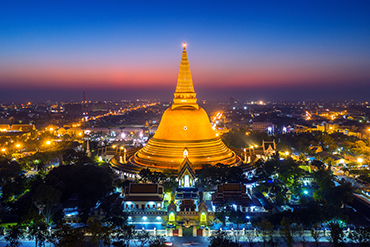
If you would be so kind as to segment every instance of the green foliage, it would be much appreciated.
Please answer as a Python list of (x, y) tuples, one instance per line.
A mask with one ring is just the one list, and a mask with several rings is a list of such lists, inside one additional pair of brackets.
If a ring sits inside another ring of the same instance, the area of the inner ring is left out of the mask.
[(125, 226), (116, 229), (115, 232), (114, 239), (112, 245), (116, 247), (125, 247), (130, 245), (130, 241), (134, 238), (135, 234), (134, 227), (133, 225), (123, 225)]
[(314, 239), (315, 245), (317, 247), (319, 246), (319, 241), (321, 237), (320, 230), (320, 225), (318, 224), (314, 224), (310, 229), (311, 237)]
[(10, 160), (3, 157), (0, 157), (0, 187), (2, 187), (5, 183), (13, 178), (18, 176), (21, 174), (22, 170), (22, 168), (20, 164), (14, 161), (10, 161)]
[(161, 236), (158, 236), (153, 239), (149, 241), (149, 247), (163, 247), (167, 246), (165, 244), (166, 240), (165, 238)]
[(28, 237), (30, 240), (34, 239), (35, 241), (35, 246), (38, 247), (36, 246), (42, 247), (46, 241), (49, 233), (47, 229), (47, 225), (45, 221), (41, 220), (36, 220), (38, 221), (33, 221), (29, 226), (28, 224), (29, 229), (28, 230)]
[(301, 191), (301, 182), (300, 180), (305, 174), (304, 170), (300, 168), (300, 164), (289, 157), (288, 159), (284, 160), (275, 159), (271, 159), (265, 162), (260, 161), (256, 163), (256, 175), (258, 179), (259, 186), (258, 189), (263, 192), (271, 193), (274, 200), (277, 205), (281, 205), (287, 202), (288, 198), (286, 192), (289, 191), (295, 196), (299, 196)]
[(14, 179), (6, 181), (2, 188), (2, 194), (1, 198), (2, 202), (7, 203), (15, 201), (21, 196), (28, 190), (28, 179), (23, 175), (19, 175), (14, 178)]
[(73, 165), (73, 164), (77, 165), (92, 164), (93, 164), (93, 160), (87, 156), (86, 155), (83, 151), (76, 151), (73, 149), (65, 149), (63, 153), (63, 160), (64, 164), (69, 165)]
[(202, 169), (197, 173), (200, 184), (202, 186), (206, 188), (210, 188), (219, 184), (226, 183), (226, 182), (231, 183), (239, 183), (243, 181), (244, 177), (244, 175), (242, 169), (238, 167), (232, 167), (218, 163), (219, 164), (213, 165), (215, 166), (209, 165), (204, 165)]
[(56, 185), (61, 182), (66, 186), (62, 189), (62, 193), (61, 202), (67, 199), (73, 194), (79, 194), (80, 199), (91, 201), (93, 205), (100, 199), (108, 194), (113, 191), (113, 176), (111, 170), (108, 168), (103, 168), (93, 165), (72, 165), (68, 166), (60, 166), (50, 171), (46, 178), (46, 183), (52, 185)]
[(34, 221), (39, 221), (42, 219), (42, 215), (39, 214), (39, 210), (38, 209), (35, 205), (30, 197), (25, 197), (22, 201), (22, 203), (15, 203), (12, 207), (12, 213), (15, 213), (18, 217), (17, 223), (27, 225)]
[(349, 236), (348, 236), (351, 242), (357, 246), (362, 247), (370, 246), (370, 228), (368, 227), (366, 228), (362, 227), (358, 227), (349, 232)]
[(148, 231), (142, 230), (141, 231), (137, 231), (135, 235), (136, 240), (135, 244), (138, 246), (143, 247), (147, 245), (151, 239), (151, 238)]
[(294, 242), (293, 237), (297, 229), (291, 224), (290, 220), (283, 217), (280, 224), (280, 234), (283, 239), (286, 243), (286, 246), (288, 247), (292, 247)]
[(239, 247), (240, 245), (232, 240), (227, 234), (225, 231), (222, 231), (218, 230), (213, 234), (215, 235), (211, 236), (209, 242), (210, 242), (208, 246), (211, 247), (222, 247), (226, 246), (231, 247)]
[(82, 241), (84, 237), (84, 233), (83, 233), (82, 229), (73, 227), (68, 224), (60, 224), (62, 225), (58, 225), (56, 229), (53, 233), (50, 239), (50, 240), (53, 244), (56, 247), (71, 247), (80, 246), (82, 245)]
[(164, 182), (167, 178), (167, 176), (161, 172), (153, 171), (152, 171), (148, 168), (144, 169), (142, 169), (139, 174), (141, 178), (141, 179), (144, 183), (148, 182), (153, 183), (160, 183)]
[(94, 221), (94, 222), (89, 223), (88, 227), (86, 228), (85, 229), (86, 232), (90, 234), (94, 246), (100, 246), (100, 242), (102, 241), (104, 246), (110, 246), (111, 242), (111, 235), (113, 231), (112, 227), (101, 224), (102, 223), (98, 221)]
[(46, 224), (49, 225), (54, 209), (55, 211), (54, 207), (58, 205), (60, 201), (60, 198), (62, 193), (58, 190), (49, 185), (43, 184), (41, 184), (33, 191), (32, 196), (36, 205), (41, 211), (45, 218)]
[(246, 222), (246, 214), (238, 210), (234, 210), (233, 208), (229, 214), (229, 221), (237, 225), (237, 228), (235, 229), (239, 229), (239, 224), (242, 224)]
[(117, 228), (123, 227), (126, 225), (127, 221), (127, 217), (128, 217), (127, 213), (124, 212), (122, 207), (120, 205), (116, 204), (109, 204), (105, 203), (101, 205), (103, 209), (106, 213), (104, 217), (103, 222), (106, 222), (110, 224), (114, 227), (119, 227)]
[(328, 225), (330, 232), (330, 233), (328, 237), (329, 242), (335, 247), (345, 246), (344, 238), (345, 238), (343, 231), (343, 230), (337, 222), (332, 222)]
[(263, 219), (265, 220), (256, 223), (256, 225), (259, 237), (261, 237), (263, 242), (263, 246), (265, 247), (268, 243), (272, 244), (276, 241), (275, 240), (273, 236), (273, 226), (267, 219)]
[(346, 183), (336, 186), (334, 182), (334, 178), (333, 177), (328, 170), (321, 169), (314, 173), (314, 178), (317, 185), (317, 188), (313, 195), (313, 199), (326, 203), (330, 206), (338, 208), (343, 204), (349, 204), (352, 200), (352, 196), (353, 190), (352, 186), (348, 183)]
[(17, 247), (21, 246), (21, 241), (24, 237), (22, 227), (21, 229), (20, 225), (15, 225), (11, 227), (10, 228), (5, 237), (5, 241), (7, 242), (6, 247)]

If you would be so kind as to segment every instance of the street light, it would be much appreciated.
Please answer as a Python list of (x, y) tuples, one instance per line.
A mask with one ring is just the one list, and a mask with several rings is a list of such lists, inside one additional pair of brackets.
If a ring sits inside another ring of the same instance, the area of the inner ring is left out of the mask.
[(16, 148), (20, 148), (22, 146), (20, 144), (16, 144)]
[(46, 145), (50, 145), (51, 143), (51, 141), (46, 141)]
[(289, 153), (288, 150), (287, 152), (286, 150), (285, 155), (287, 155), (288, 157)]
[(358, 158), (357, 160), (360, 164), (361, 162), (362, 164), (363, 160), (362, 158)]

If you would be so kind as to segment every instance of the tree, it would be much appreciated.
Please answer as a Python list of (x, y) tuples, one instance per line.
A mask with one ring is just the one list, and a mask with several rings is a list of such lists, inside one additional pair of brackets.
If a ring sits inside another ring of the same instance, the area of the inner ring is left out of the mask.
[(230, 213), (235, 210), (231, 207), (231, 206), (229, 202), (227, 202), (223, 204), (216, 207), (215, 217), (223, 223), (224, 226), (226, 223), (226, 217), (229, 217)]
[(116, 247), (129, 247), (130, 243), (130, 242), (134, 237), (135, 233), (134, 228), (136, 228), (132, 225), (125, 225), (116, 229), (115, 234), (115, 236), (112, 245)]
[(45, 218), (46, 224), (49, 225), (51, 217), (53, 212), (54, 206), (58, 205), (62, 193), (58, 190), (54, 188), (51, 186), (45, 184), (41, 184), (41, 185), (37, 187), (32, 195), (33, 198), (37, 207), (40, 209), (43, 214)]
[(68, 224), (61, 224), (63, 225), (59, 225), (53, 233), (51, 239), (51, 241), (55, 247), (70, 247), (81, 246), (84, 235), (80, 228), (74, 228), (72, 227)]
[(246, 214), (238, 210), (231, 210), (230, 214), (229, 215), (229, 221), (237, 225), (236, 229), (239, 229), (239, 224), (245, 223), (246, 219)]
[(231, 240), (230, 238), (225, 231), (217, 230), (210, 238), (210, 244), (207, 246), (212, 247), (221, 247), (225, 246), (232, 247), (239, 247), (241, 246), (237, 243)]
[(292, 247), (294, 242), (293, 239), (294, 234), (294, 230), (295, 230), (290, 221), (284, 217), (283, 217), (280, 224), (281, 228), (280, 229), (280, 234), (283, 239), (286, 243), (287, 247)]
[(150, 236), (148, 231), (143, 230), (141, 231), (136, 232), (135, 236), (136, 240), (135, 244), (138, 246), (143, 247), (147, 244), (148, 244), (150, 240)]
[(20, 240), (24, 238), (23, 232), (22, 228), (18, 225), (13, 225), (7, 233), (5, 237), (6, 243), (7, 241), (6, 247), (19, 247), (21, 244)]
[(307, 245), (308, 239), (307, 241), (307, 236), (305, 234), (305, 230), (303, 226), (301, 225), (300, 225), (298, 230), (297, 232), (299, 239), (300, 244), (301, 242), (302, 247), (304, 247)]
[(147, 183), (149, 180), (152, 174), (152, 173), (149, 168), (145, 168), (145, 169), (140, 170), (139, 175), (140, 175), (140, 179), (144, 181), (144, 183)]
[(344, 235), (343, 230), (337, 222), (332, 222), (327, 226), (329, 226), (330, 234), (328, 237), (329, 242), (335, 247), (345, 246), (344, 241)]
[(110, 226), (102, 225), (101, 222), (97, 221), (90, 223), (87, 228), (86, 231), (91, 234), (91, 238), (93, 243), (94, 243), (94, 246), (100, 246), (100, 242), (102, 241), (105, 247), (106, 246), (110, 246), (111, 242), (111, 237), (112, 229)]
[(256, 226), (258, 230), (258, 235), (262, 238), (263, 242), (263, 247), (265, 247), (268, 242), (273, 242), (273, 225), (266, 219), (263, 220), (263, 221), (256, 223)]
[(112, 192), (114, 188), (113, 185), (113, 175), (110, 168), (105, 168), (92, 165), (85, 165), (77, 164), (79, 165), (60, 166), (50, 171), (45, 179), (47, 185), (55, 186), (61, 182), (65, 185), (61, 189), (62, 193), (61, 202), (68, 200), (73, 194), (79, 194), (79, 203), (78, 208), (82, 222), (86, 224), (91, 207), (95, 206), (100, 200), (102, 200)]
[(1, 200), (5, 203), (16, 201), (17, 199), (25, 193), (29, 179), (28, 179), (23, 175), (18, 176), (14, 177), (14, 179), (6, 181), (2, 188), (2, 193)]
[(7, 181), (14, 177), (19, 176), (22, 171), (22, 168), (20, 164), (14, 161), (10, 161), (10, 160), (3, 157), (0, 157), (0, 187), (2, 187), (5, 183)]
[(42, 247), (47, 239), (47, 237), (49, 233), (47, 230), (47, 225), (45, 221), (43, 221), (39, 220), (34, 222), (29, 226), (28, 233), (29, 234), (28, 238), (32, 240), (33, 238), (35, 241), (35, 246), (38, 247)]
[(318, 247), (319, 245), (319, 241), (321, 237), (320, 234), (320, 225), (316, 224), (315, 224), (311, 227), (310, 231), (311, 235), (315, 242), (315, 246)]
[(125, 213), (120, 205), (116, 204), (111, 204), (113, 205), (107, 204), (103, 204), (104, 206), (104, 211), (106, 211), (106, 214), (103, 220), (103, 222), (107, 222), (111, 224), (115, 227), (123, 227), (127, 222), (127, 217), (128, 217), (127, 213)]
[(256, 231), (248, 230), (245, 232), (245, 236), (246, 242), (247, 242), (249, 247), (254, 247), (256, 245), (255, 241), (257, 238), (257, 236), (255, 232)]
[(167, 240), (165, 238), (161, 236), (158, 236), (153, 239), (149, 241), (149, 247), (166, 247), (165, 241)]
[(351, 242), (355, 244), (355, 246), (363, 247), (370, 246), (370, 228), (358, 227), (351, 231), (350, 230), (349, 236), (348, 236), (351, 241)]

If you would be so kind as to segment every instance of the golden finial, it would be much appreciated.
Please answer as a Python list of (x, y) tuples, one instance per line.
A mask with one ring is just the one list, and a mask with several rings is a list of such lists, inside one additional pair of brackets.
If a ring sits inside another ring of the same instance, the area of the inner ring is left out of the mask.
[(184, 41), (183, 46), (183, 48), (186, 48), (187, 45)]

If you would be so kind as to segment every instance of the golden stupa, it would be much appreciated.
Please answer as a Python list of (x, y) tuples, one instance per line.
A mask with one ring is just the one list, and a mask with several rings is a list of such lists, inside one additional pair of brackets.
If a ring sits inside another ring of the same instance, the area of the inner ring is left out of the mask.
[(130, 159), (132, 164), (159, 170), (170, 170), (177, 171), (184, 158), (184, 152), (186, 152), (188, 158), (192, 163), (194, 169), (201, 169), (203, 164), (212, 164), (221, 163), (229, 165), (236, 163), (239, 159), (222, 141), (216, 134), (212, 127), (207, 114), (197, 103), (196, 94), (194, 90), (190, 68), (186, 48), (186, 44), (184, 43), (180, 67), (176, 89), (172, 106), (165, 111), (155, 134), (142, 149), (135, 153), (134, 157)]

